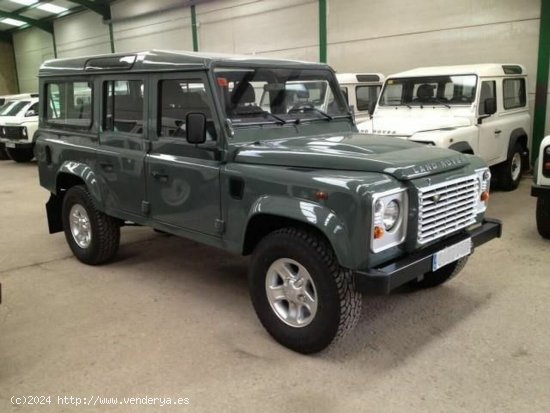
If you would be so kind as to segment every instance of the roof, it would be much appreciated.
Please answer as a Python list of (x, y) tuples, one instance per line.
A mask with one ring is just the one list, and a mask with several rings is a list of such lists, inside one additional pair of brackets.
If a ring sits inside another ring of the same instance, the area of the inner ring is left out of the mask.
[[(492, 63), (490, 64), (478, 64), (464, 65), (444, 66), (422, 67), (394, 74), (388, 77), (412, 77), (427, 76), (448, 75), (471, 74), (475, 74), (482, 77), (494, 77), (512, 75), (527, 75), (525, 67), (519, 64), (499, 63)], [(508, 73), (505, 73), (505, 69)]]
[(383, 83), (385, 79), (384, 75), (380, 73), (336, 73), (338, 83), (342, 84), (371, 83)]
[(172, 71), (209, 68), (214, 63), (238, 64), (242, 62), (248, 65), (274, 65), (286, 67), (301, 67), (305, 65), (315, 68), (328, 68), (327, 64), (314, 63), (295, 60), (280, 60), (253, 56), (191, 52), (183, 51), (153, 50), (144, 52), (107, 54), (83, 57), (49, 60), (42, 64), (39, 71), (39, 76), (48, 76), (102, 72), (119, 72), (123, 71), (138, 72), (165, 71)]

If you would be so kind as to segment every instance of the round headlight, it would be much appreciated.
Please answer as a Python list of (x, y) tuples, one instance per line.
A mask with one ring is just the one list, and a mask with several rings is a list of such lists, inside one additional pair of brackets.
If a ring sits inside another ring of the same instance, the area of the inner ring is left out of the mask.
[(550, 146), (546, 147), (546, 151), (545, 149), (547, 155), (550, 155)]
[(387, 232), (388, 231), (392, 230), (395, 226), (399, 219), (400, 214), (400, 210), (399, 203), (395, 200), (391, 200), (386, 206), (384, 210), (383, 219), (384, 226)]

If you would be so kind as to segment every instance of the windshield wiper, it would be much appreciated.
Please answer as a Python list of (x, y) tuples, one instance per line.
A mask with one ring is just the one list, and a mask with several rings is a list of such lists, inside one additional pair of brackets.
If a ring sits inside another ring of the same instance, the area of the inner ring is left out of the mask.
[(435, 97), (437, 98), (434, 98), (434, 99), (436, 102), (441, 104), (447, 107), (447, 108), (451, 108), (451, 107), (448, 103), (444, 101), (439, 98)]
[(293, 108), (288, 112), (289, 114), (299, 112), (314, 112), (318, 113), (324, 117), (326, 119), (330, 121), (333, 120), (333, 116), (332, 116), (320, 109), (319, 109), (312, 105), (304, 105)]
[(267, 111), (261, 110), (257, 110), (253, 111), (248, 111), (240, 113), (237, 113), (237, 115), (250, 116), (258, 115), (262, 115), (266, 118), (269, 116), (277, 121), (276, 123), (281, 125), (287, 123), (287, 121), (278, 116)]

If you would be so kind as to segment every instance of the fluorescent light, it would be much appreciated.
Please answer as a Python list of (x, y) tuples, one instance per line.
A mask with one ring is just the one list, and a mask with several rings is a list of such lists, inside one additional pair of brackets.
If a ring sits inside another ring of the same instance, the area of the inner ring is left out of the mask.
[(57, 14), (67, 11), (68, 9), (64, 7), (59, 6), (49, 3), (43, 3), (45, 4), (40, 4), (37, 8), (50, 13)]
[(22, 21), (13, 19), (11, 18), (6, 18), (1, 20), (0, 19), (0, 23), (4, 23), (5, 24), (19, 27), (25, 25), (26, 23)]
[(27, 6), (29, 6), (38, 2), (38, 0), (10, 0), (13, 2), (21, 4)]

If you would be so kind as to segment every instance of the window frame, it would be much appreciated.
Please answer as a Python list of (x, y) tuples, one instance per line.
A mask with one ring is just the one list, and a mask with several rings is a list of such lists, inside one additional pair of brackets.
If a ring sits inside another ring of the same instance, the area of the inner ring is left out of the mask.
[[(87, 132), (92, 130), (94, 126), (95, 112), (95, 83), (93, 77), (77, 77), (75, 78), (49, 78), (44, 80), (43, 87), (43, 94), (46, 98), (42, 104), (43, 116), (43, 123), (54, 129), (66, 129)], [(64, 83), (66, 84), (73, 83), (73, 94), (74, 92), (74, 83), (87, 83), (90, 89), (90, 96), (91, 100), (90, 105), (90, 113), (89, 124), (85, 126), (68, 123), (63, 123), (57, 122), (48, 117), (50, 96), (49, 95), (49, 86), (53, 84), (59, 85)]]
[(374, 102), (375, 106), (377, 102), (379, 97), (382, 90), (382, 85), (376, 84), (377, 85), (371, 84), (360, 84), (355, 86), (355, 96), (356, 110), (361, 111), (367, 111), (369, 110), (370, 102), (369, 105), (368, 104), (366, 108), (361, 108), (359, 107), (359, 103), (358, 90), (361, 88), (377, 88), (379, 89), (375, 98), (373, 102)]

